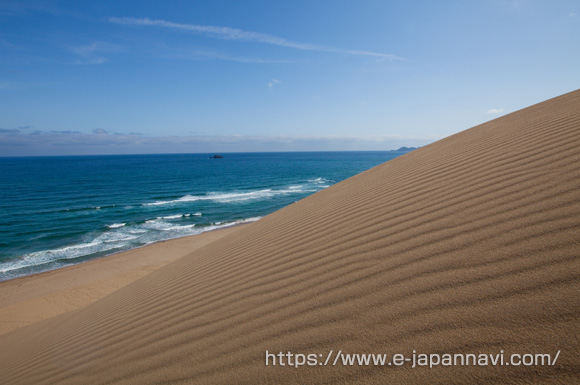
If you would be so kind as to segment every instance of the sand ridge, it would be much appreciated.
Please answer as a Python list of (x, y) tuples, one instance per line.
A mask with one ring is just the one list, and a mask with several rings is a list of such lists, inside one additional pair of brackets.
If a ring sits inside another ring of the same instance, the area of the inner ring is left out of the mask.
[[(577, 383), (580, 366), (580, 91), (575, 91), (475, 127), (392, 160), (284, 208), (139, 279), (81, 309), (59, 315), (0, 336), (0, 384), (23, 384), (304, 383), (486, 384), (490, 383), (549, 384)], [(340, 366), (293, 367), (264, 366), (265, 351), (324, 354), (333, 349), (351, 353), (498, 353), (561, 353), (556, 367), (443, 367), (435, 368)]]

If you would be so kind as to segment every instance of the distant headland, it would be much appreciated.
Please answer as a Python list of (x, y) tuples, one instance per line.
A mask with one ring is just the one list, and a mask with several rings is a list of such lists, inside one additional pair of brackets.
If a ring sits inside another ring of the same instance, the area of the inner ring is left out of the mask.
[(395, 150), (389, 150), (392, 152), (409, 152), (417, 149), (421, 147), (400, 147), (399, 149)]

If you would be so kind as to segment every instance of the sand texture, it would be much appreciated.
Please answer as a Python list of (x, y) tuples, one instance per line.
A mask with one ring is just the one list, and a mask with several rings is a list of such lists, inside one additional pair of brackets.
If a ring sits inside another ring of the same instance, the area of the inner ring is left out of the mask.
[(83, 307), (156, 270), (190, 253), (239, 229), (242, 225), (231, 227), (158, 243), (69, 267), (8, 281), (0, 282), (0, 335), (41, 320)]
[[(84, 307), (0, 335), (0, 384), (295, 384), (333, 384), (354, 383), (387, 384), (574, 384), (580, 383), (580, 91), (575, 91), (469, 129), (397, 158), (322, 191), (274, 213), (153, 272)], [(498, 353), (561, 353), (556, 366), (535, 367), (513, 366), (413, 368), (409, 367), (319, 366), (311, 367), (265, 366), (265, 351), (326, 354), (331, 350), (352, 353)]]

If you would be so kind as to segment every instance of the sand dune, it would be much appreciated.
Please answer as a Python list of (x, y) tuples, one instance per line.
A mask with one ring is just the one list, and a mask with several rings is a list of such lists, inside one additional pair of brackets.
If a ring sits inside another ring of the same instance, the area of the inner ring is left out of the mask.
[[(490, 383), (545, 384), (579, 383), (580, 367), (580, 91), (575, 91), (478, 126), (407, 154), (333, 186), (251, 224), (86, 306), (0, 336), (0, 384), (66, 384), (267, 383), (486, 384)], [(556, 366), (458, 366), (429, 368), (356, 366), (265, 366), (265, 350), (326, 355), (330, 350), (351, 353), (499, 353), (560, 353)]]

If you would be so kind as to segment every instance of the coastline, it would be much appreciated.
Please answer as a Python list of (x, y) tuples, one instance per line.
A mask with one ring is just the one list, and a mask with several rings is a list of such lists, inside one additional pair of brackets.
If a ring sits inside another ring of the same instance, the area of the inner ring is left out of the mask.
[[(67, 266), (162, 241), (195, 234), (260, 218), (331, 185), (401, 155), (384, 152), (358, 152), (300, 153), (250, 153), (229, 155), (225, 163), (212, 163), (196, 154), (166, 155), (135, 155), (130, 157), (98, 156), (87, 158), (57, 158), (44, 161), (37, 159), (10, 159), (0, 162), (3, 175), (3, 205), (6, 220), (0, 244), (0, 281), (7, 280)], [(43, 177), (48, 173), (61, 183), (52, 183)], [(144, 170), (137, 167), (141, 164), (151, 165)], [(84, 181), (84, 175), (91, 175), (90, 181)], [(67, 174), (62, 170), (76, 170)], [(297, 170), (289, 173), (284, 170)]]
[[(148, 248), (151, 257), (168, 254), (171, 244), (185, 255), (86, 305), (54, 315), (0, 335), (0, 382), (4, 384), (145, 384), (364, 383), (437, 384), (462, 383), (574, 384), (578, 382), (580, 342), (576, 337), (580, 328), (580, 259), (577, 252), (580, 241), (580, 89), (461, 132), (346, 179), (268, 215), (252, 225), (204, 235), (217, 238), (195, 251), (177, 241), (160, 243)], [(62, 284), (63, 298), (71, 298), (70, 284), (81, 296), (94, 289), (63, 278), (44, 283), (29, 277), (40, 297), (30, 298), (27, 309), (53, 305), (48, 289)], [(25, 305), (28, 294), (17, 287), (11, 299)], [(84, 279), (99, 279), (95, 273), (87, 272)], [(111, 289), (111, 284), (104, 282), (94, 287)], [(469, 363), (452, 358), (473, 356)], [(103, 282), (111, 270), (103, 269)]]
[(250, 223), (241, 223), (227, 227), (207, 231), (200, 234), (156, 242), (152, 244), (106, 256), (82, 263), (0, 282), (0, 335), (42, 320), (86, 306), (154, 271), (188, 255), (208, 244), (237, 231)]

